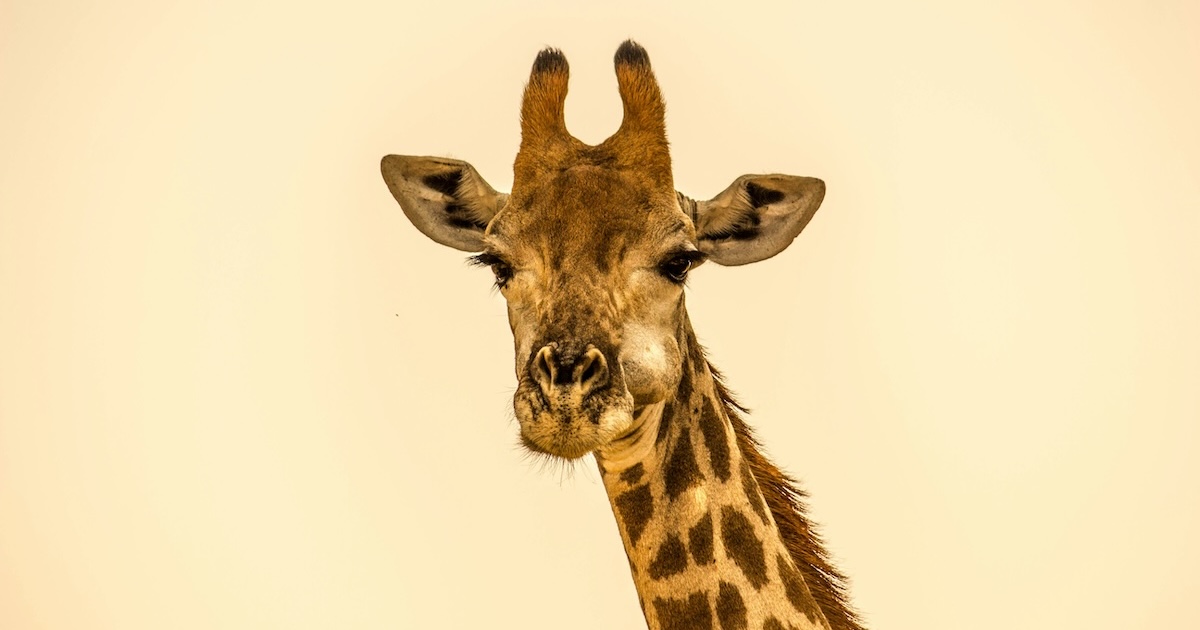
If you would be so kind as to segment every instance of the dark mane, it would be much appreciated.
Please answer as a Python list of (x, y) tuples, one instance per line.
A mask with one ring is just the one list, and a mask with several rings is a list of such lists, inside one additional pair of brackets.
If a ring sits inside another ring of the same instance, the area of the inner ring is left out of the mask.
[(864, 630), (861, 621), (847, 601), (847, 578), (833, 566), (820, 536), (807, 516), (807, 493), (799, 488), (796, 481), (773, 464), (762, 452), (762, 447), (741, 415), (748, 411), (738, 403), (722, 381), (721, 373), (709, 362), (709, 368), (712, 374), (717, 397), (722, 401), (737, 438), (738, 446), (745, 457), (779, 529), (780, 535), (818, 605), (824, 613), (833, 630)]

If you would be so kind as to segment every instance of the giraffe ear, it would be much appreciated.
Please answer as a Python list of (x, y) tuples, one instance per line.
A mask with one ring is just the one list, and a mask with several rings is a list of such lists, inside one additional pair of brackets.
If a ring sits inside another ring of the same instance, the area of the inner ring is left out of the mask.
[(712, 200), (697, 202), (695, 221), (699, 249), (712, 261), (722, 265), (742, 265), (770, 258), (785, 249), (808, 223), (822, 202), (825, 191), (824, 181), (815, 178), (773, 174), (769, 175), (744, 175)]
[(389, 155), (382, 158), (381, 169), (384, 180), (405, 214), (417, 229), (436, 242), (462, 251), (475, 252), (483, 250), (483, 232), (491, 220), (506, 203), (509, 195), (495, 191), (469, 163), (447, 158)]

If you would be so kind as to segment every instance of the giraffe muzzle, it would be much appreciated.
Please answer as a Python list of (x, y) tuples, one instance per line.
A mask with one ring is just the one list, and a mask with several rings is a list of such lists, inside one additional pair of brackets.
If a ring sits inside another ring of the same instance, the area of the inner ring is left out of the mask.
[(606, 443), (627, 428), (632, 419), (633, 399), (625, 386), (620, 366), (611, 362), (609, 354), (592, 344), (580, 345), (553, 343), (542, 345), (528, 361), (527, 378), (523, 378), (514, 397), (514, 408), (520, 424), (523, 443), (532, 450), (570, 459), (578, 458)]

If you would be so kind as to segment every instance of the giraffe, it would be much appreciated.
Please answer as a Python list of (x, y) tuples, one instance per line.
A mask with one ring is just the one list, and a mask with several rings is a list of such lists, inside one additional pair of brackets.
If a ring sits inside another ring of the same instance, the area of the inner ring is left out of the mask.
[(665, 130), (665, 105), (646, 50), (631, 40), (618, 47), (614, 62), (624, 115), (618, 131), (599, 145), (588, 145), (568, 134), (563, 116), (569, 71), (565, 55), (550, 47), (538, 53), (521, 104), (521, 137), (511, 194), (496, 192), (469, 163), (453, 159), (388, 155), (380, 167), (390, 191), (415, 227), (437, 243), (474, 254), (473, 263), (491, 268), (506, 303), (514, 340), (517, 386), (513, 403), (523, 445), (533, 452), (570, 460), (593, 454), (618, 525), (646, 624), (653, 629), (805, 629), (862, 630), (859, 618), (848, 602), (844, 576), (833, 566), (805, 512), (806, 495), (767, 458), (717, 370), (706, 360), (684, 306), (684, 284), (690, 271), (705, 261), (736, 266), (770, 258), (788, 246), (810, 220), (825, 196), (820, 179), (782, 175), (744, 175), (711, 200), (699, 202), (675, 191)]

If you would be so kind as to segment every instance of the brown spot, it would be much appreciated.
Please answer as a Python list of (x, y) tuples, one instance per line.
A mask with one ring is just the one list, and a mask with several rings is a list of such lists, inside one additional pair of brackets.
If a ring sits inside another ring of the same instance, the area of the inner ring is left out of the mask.
[(748, 629), (747, 618), (747, 610), (741, 595), (735, 586), (725, 581), (720, 581), (716, 602), (716, 613), (722, 630), (744, 630)]
[(706, 595), (703, 591), (690, 594), (687, 599), (657, 598), (652, 602), (661, 630), (713, 630), (712, 612)]
[(810, 623), (816, 623), (820, 616), (819, 610), (801, 574), (789, 560), (782, 554), (777, 554), (776, 562), (779, 574), (784, 584), (786, 594), (793, 607), (799, 612), (803, 613)]
[(678, 536), (670, 534), (659, 548), (649, 567), (649, 575), (656, 580), (660, 580), (682, 572), (686, 569), (688, 564), (686, 548)]
[(648, 483), (617, 496), (614, 501), (629, 538), (631, 546), (636, 545), (654, 512), (653, 498)]
[(674, 450), (669, 457), (664, 468), (665, 486), (669, 499), (674, 500), (684, 491), (702, 480), (703, 477), (696, 461), (688, 427), (682, 427), (677, 438)]
[(711, 398), (706, 398), (699, 420), (699, 425), (706, 445), (709, 451), (713, 470), (721, 481), (727, 481), (731, 475), (731, 469), (730, 450), (724, 422)]
[(742, 459), (741, 476), (744, 491), (751, 506), (765, 525), (768, 522), (767, 513), (759, 487), (746, 460)]
[[(684, 365), (675, 398), (665, 403), (656, 438), (656, 444), (662, 444), (667, 437), (671, 426), (686, 424), (686, 414), (689, 407), (693, 387), (689, 369)], [(677, 415), (679, 416), (681, 421), (676, 420)]]
[(721, 532), (726, 554), (742, 571), (755, 589), (760, 589), (767, 581), (765, 556), (762, 542), (756, 534), (752, 525), (745, 515), (733, 508), (727, 506), (722, 509)]
[(677, 394), (676, 399), (686, 404), (690, 399), (694, 389), (692, 377), (692, 372), (685, 364), (681, 371), (680, 383), (677, 389)]
[(669, 400), (665, 403), (663, 412), (660, 420), (656, 437), (656, 445), (661, 445), (664, 441), (669, 433), (669, 428), (673, 426), (677, 410), (677, 406), (674, 401)]
[(688, 545), (695, 563), (700, 566), (709, 564), (715, 561), (713, 553), (713, 528), (711, 515), (705, 514), (698, 523), (689, 529), (688, 536)]
[(698, 375), (702, 375), (705, 362), (703, 347), (699, 343), (695, 334), (689, 331), (686, 335), (687, 350), (689, 359), (696, 367)]
[(642, 463), (637, 463), (632, 466), (621, 473), (619, 477), (621, 481), (630, 485), (638, 483), (641, 479), (644, 473), (644, 467)]
[(770, 616), (764, 621), (763, 630), (799, 630), (790, 623), (783, 623), (773, 616)]

